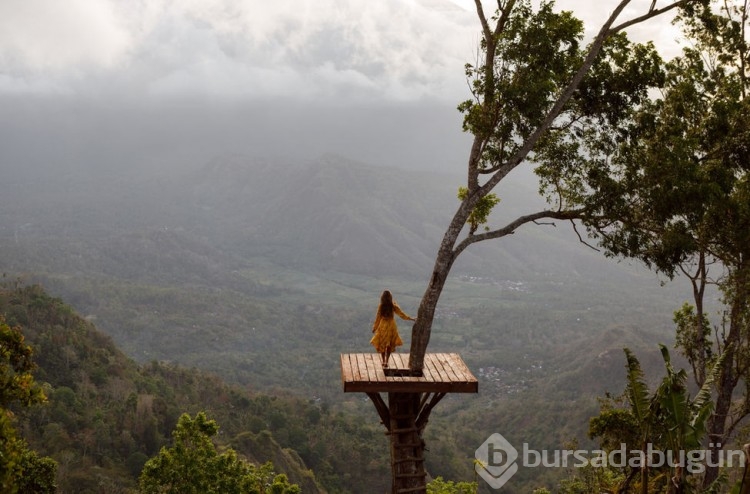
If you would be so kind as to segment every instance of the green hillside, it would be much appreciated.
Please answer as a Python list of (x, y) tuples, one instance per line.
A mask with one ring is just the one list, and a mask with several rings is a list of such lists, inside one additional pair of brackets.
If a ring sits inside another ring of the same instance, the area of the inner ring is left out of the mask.
[(33, 449), (56, 460), (59, 465), (59, 488), (61, 492), (127, 492), (133, 489), (144, 462), (168, 442), (179, 415), (204, 410), (220, 424), (220, 441), (255, 463), (273, 462), (277, 472), (284, 472), (307, 493), (351, 491), (345, 485), (379, 485), (387, 474), (386, 443), (377, 428), (357, 417), (332, 411), (327, 404), (280, 394), (271, 396), (228, 385), (217, 377), (198, 370), (155, 362), (140, 366), (120, 352), (109, 338), (59, 300), (48, 295), (38, 286), (0, 289), (0, 312), (11, 326), (19, 326), (34, 351), (34, 359), (38, 366), (35, 379), (44, 385), (49, 402), (22, 414), (20, 430)]

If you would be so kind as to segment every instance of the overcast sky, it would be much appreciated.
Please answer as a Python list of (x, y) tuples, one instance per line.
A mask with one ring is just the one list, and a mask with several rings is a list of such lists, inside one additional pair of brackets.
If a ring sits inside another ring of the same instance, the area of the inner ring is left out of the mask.
[[(221, 153), (278, 154), (302, 157), (330, 151), (371, 162), (420, 167), (462, 167), (468, 137), (461, 135), (456, 104), (468, 96), (462, 65), (474, 60), (480, 31), (471, 0), (65, 0), (0, 0), (0, 95), (5, 109), (0, 116), (0, 165), (49, 162), (112, 162), (156, 166), (172, 161), (191, 161), (197, 164)], [(574, 10), (593, 32), (617, 1), (564, 0), (557, 5)], [(668, 20), (659, 18), (638, 31), (639, 37), (658, 38), (664, 47), (676, 36)], [(647, 9), (651, 0), (635, 0), (636, 8)]]

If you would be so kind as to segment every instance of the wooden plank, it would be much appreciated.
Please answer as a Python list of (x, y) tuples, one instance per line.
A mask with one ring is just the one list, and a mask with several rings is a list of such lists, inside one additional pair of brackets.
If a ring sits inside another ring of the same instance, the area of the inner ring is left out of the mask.
[(452, 382), (454, 379), (454, 375), (450, 368), (450, 364), (447, 362), (445, 360), (442, 353), (437, 353), (432, 356), (434, 363), (435, 361), (435, 366), (440, 366), (442, 373), (447, 381)]
[(378, 362), (379, 356), (371, 354), (364, 354), (365, 361), (367, 366), (368, 373), (371, 382), (376, 382), (380, 381), (377, 370), (377, 368), (380, 364)]
[(369, 376), (366, 365), (365, 358), (364, 354), (356, 354), (356, 364), (361, 381), (369, 381)]
[[(396, 369), (403, 370), (409, 367), (404, 363), (403, 354), (397, 354), (395, 353), (391, 355), (391, 368)], [(405, 377), (401, 376), (389, 376), (389, 379), (392, 379), (397, 382), (404, 382)], [(408, 361), (405, 363), (408, 364)]]
[(454, 369), (461, 373), (463, 379), (469, 381), (476, 380), (475, 376), (471, 372), (468, 367), (462, 359), (455, 353), (456, 358), (454, 360)]
[(382, 366), (374, 361), (373, 356), (379, 356), (376, 354), (364, 354), (363, 356), (366, 364), (367, 370), (369, 377), (369, 382), (374, 382), (385, 381), (384, 377), (383, 375), (382, 380), (378, 374), (376, 366)]
[(346, 383), (346, 382), (355, 380), (355, 378), (352, 374), (352, 370), (350, 364), (350, 356), (347, 354), (341, 354), (340, 359), (341, 368), (342, 376), (342, 382)]
[(469, 392), (478, 393), (478, 381), (468, 368), (459, 354), (455, 353), (450, 355), (454, 370), (463, 384), (463, 387)]
[(426, 381), (433, 382), (439, 381), (439, 375), (435, 375), (434, 376), (432, 367), (428, 365), (424, 365), (423, 368), (423, 377)]
[(391, 357), (393, 365), (393, 368), (400, 369), (404, 369), (408, 368), (408, 359), (405, 354), (393, 354)]
[(450, 354), (436, 354), (436, 357), (443, 366), (451, 381), (459, 382), (461, 381), (453, 368), (453, 360)]
[[(341, 358), (342, 362), (342, 379), (343, 383), (344, 391), (347, 392), (352, 383), (359, 380), (359, 376), (357, 371), (352, 365), (352, 360), (355, 359), (355, 356), (351, 354), (342, 354)], [(345, 375), (343, 370), (345, 366), (348, 367), (348, 371)]]
[(457, 356), (456, 354), (438, 354), (438, 358), (441, 362), (448, 372), (452, 380), (456, 382), (464, 381), (454, 368), (454, 363)]
[(367, 374), (362, 375), (362, 369), (358, 365), (358, 355), (350, 355), (350, 363), (353, 368), (353, 373), (354, 375), (356, 372), (357, 382), (367, 378)]
[(431, 357), (429, 358), (425, 357), (424, 362), (423, 372), (429, 373), (430, 379), (433, 382), (438, 382), (442, 381), (440, 374), (434, 364)]
[(429, 354), (429, 356), (426, 355), (424, 360), (426, 364), (432, 366), (433, 370), (433, 375), (438, 374), (438, 380), (441, 382), (451, 382), (447, 374), (443, 368), (441, 363), (435, 358), (434, 354)]

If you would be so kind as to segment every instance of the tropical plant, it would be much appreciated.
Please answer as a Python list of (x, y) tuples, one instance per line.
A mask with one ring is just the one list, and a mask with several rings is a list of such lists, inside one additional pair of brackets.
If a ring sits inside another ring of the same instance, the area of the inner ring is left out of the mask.
[[(713, 407), (711, 390), (723, 364), (723, 356), (719, 357), (709, 371), (704, 383), (695, 396), (691, 397), (687, 388), (688, 373), (683, 369), (677, 370), (673, 367), (669, 350), (663, 345), (659, 345), (666, 372), (659, 385), (653, 393), (648, 389), (639, 360), (629, 349), (625, 348), (627, 375), (627, 383), (622, 399), (609, 398), (602, 401), (602, 409), (599, 415), (590, 419), (589, 436), (600, 439), (602, 447), (608, 452), (624, 447), (627, 455), (637, 451), (637, 458), (629, 456), (618, 492), (630, 492), (631, 485), (639, 483), (639, 491), (645, 494), (664, 491), (671, 494), (686, 493), (691, 485), (689, 475), (703, 472), (706, 466), (690, 458), (690, 452), (701, 448), (707, 432), (707, 426)], [(655, 451), (663, 461), (652, 464), (652, 456)]]

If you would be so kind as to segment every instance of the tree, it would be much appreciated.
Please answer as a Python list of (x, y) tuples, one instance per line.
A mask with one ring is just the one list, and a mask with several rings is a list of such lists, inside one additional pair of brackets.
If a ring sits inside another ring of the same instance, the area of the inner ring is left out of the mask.
[[(417, 372), (422, 370), (436, 307), (448, 275), (457, 257), (472, 244), (509, 235), (523, 225), (545, 219), (572, 220), (588, 215), (587, 205), (581, 205), (580, 190), (571, 185), (584, 183), (588, 171), (598, 164), (613, 145), (614, 136), (625, 126), (632, 111), (648, 99), (648, 89), (661, 83), (660, 59), (650, 44), (636, 45), (629, 42), (622, 31), (628, 27), (681, 7), (687, 7), (699, 0), (677, 0), (657, 9), (655, 2), (639, 15), (618, 23), (618, 19), (631, 0), (621, 0), (589, 46), (582, 47), (583, 24), (569, 12), (554, 12), (552, 1), (543, 1), (536, 11), (529, 0), (498, 0), (496, 14), (487, 17), (480, 0), (474, 0), (482, 29), (481, 56), (476, 65), (466, 65), (466, 72), (471, 84), (473, 98), (458, 106), (464, 114), (464, 130), (474, 135), (468, 159), (467, 183), (460, 193), (461, 202), (442, 239), (431, 276), (419, 307), (417, 320), (412, 331), (409, 368)], [(496, 201), (492, 191), (515, 167), (536, 162), (543, 188), (552, 202), (550, 208), (521, 216), (500, 228), (477, 230)]]
[(34, 452), (29, 450), (24, 440), (18, 436), (13, 426), (14, 414), (10, 409), (14, 406), (29, 407), (35, 404), (43, 403), (46, 399), (42, 389), (35, 381), (32, 373), (35, 367), (32, 357), (33, 353), (31, 347), (25, 344), (24, 337), (18, 328), (10, 328), (0, 315), (0, 484), (2, 491), (13, 494), (17, 492), (42, 494), (55, 492), (56, 463), (49, 458), (41, 458)]
[[(436, 307), (452, 266), (460, 254), (473, 244), (510, 235), (524, 225), (542, 220), (580, 220), (600, 211), (584, 201), (588, 176), (606, 164), (619, 135), (628, 127), (634, 112), (648, 100), (649, 90), (663, 83), (662, 63), (652, 44), (632, 44), (623, 32), (626, 28), (680, 8), (684, 9), (703, 0), (674, 0), (657, 9), (655, 0), (637, 16), (624, 20), (618, 20), (632, 0), (620, 0), (591, 43), (583, 46), (583, 23), (570, 12), (555, 12), (553, 1), (543, 0), (536, 10), (530, 0), (498, 0), (496, 13), (488, 18), (480, 0), (474, 0), (482, 34), (477, 65), (466, 65), (466, 74), (471, 84), (472, 98), (460, 104), (459, 109), (464, 115), (463, 129), (474, 136), (468, 158), (466, 185), (459, 190), (460, 204), (445, 232), (412, 330), (409, 366), (415, 375), (422, 372)], [(499, 202), (493, 191), (517, 166), (534, 164), (541, 181), (541, 190), (551, 203), (549, 208), (523, 215), (499, 228), (485, 226), (491, 211)], [(424, 489), (424, 467), (416, 467), (409, 475), (408, 488), (415, 491)], [(398, 435), (391, 435), (391, 445), (394, 450), (400, 448)], [(393, 485), (397, 485), (396, 468), (393, 468)], [(413, 411), (409, 421), (415, 423), (417, 411)]]
[[(750, 395), (744, 385), (750, 368), (750, 177), (750, 105), (747, 96), (750, 87), (747, 0), (736, 2), (705, 3), (679, 17), (690, 44), (679, 57), (667, 63), (662, 97), (646, 102), (635, 114), (632, 122), (610, 155), (609, 169), (592, 172), (586, 185), (591, 192), (580, 204), (594, 212), (587, 223), (591, 232), (598, 236), (609, 254), (636, 258), (671, 278), (680, 272), (691, 284), (693, 304), (686, 304), (675, 313), (677, 347), (690, 363), (694, 380), (700, 387), (706, 380), (707, 371), (718, 354), (725, 354), (716, 385), (715, 408), (708, 425), (709, 450), (712, 456), (703, 481), (706, 489), (719, 477), (715, 454), (729, 441), (738, 424), (750, 414)], [(712, 324), (705, 305), (706, 288), (713, 283), (722, 295), (723, 315)]]
[(157, 456), (147, 461), (139, 479), (140, 491), (146, 494), (168, 493), (185, 494), (299, 494), (300, 490), (298, 486), (290, 483), (284, 474), (276, 475), (270, 463), (257, 467), (238, 457), (234, 450), (228, 449), (222, 453), (218, 452), (211, 438), (217, 434), (219, 426), (216, 422), (207, 418), (205, 412), (199, 412), (194, 419), (184, 413), (179, 419), (173, 434), (173, 446), (162, 448)]

